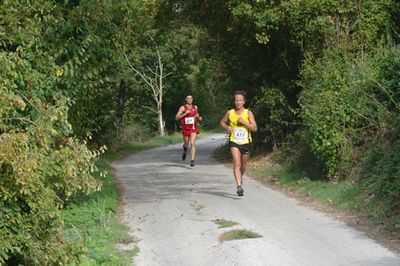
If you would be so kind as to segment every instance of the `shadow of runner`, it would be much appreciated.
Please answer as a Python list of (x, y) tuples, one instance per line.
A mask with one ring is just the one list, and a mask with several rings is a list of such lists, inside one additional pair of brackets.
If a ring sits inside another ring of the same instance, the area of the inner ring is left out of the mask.
[(158, 166), (162, 167), (160, 166), (174, 167), (178, 167), (188, 169), (193, 169), (193, 167), (191, 167), (187, 164), (188, 165), (184, 164), (186, 162), (182, 162), (183, 163), (162, 163)]
[(238, 200), (240, 199), (236, 194), (223, 192), (221, 191), (197, 191), (196, 193), (206, 194), (209, 195), (222, 197), (227, 198)]

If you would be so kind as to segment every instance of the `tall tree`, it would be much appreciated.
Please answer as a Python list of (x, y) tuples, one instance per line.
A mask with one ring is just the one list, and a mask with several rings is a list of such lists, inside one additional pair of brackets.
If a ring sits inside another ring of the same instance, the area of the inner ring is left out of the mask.
[[(151, 36), (150, 37), (155, 45), (157, 60), (152, 66), (146, 65), (145, 68), (147, 70), (140, 70), (131, 63), (127, 55), (125, 57), (130, 67), (145, 83), (151, 91), (151, 94), (156, 105), (154, 108), (148, 108), (153, 112), (157, 114), (157, 121), (159, 134), (164, 137), (165, 133), (165, 124), (163, 116), (163, 107), (164, 85), (164, 78), (168, 76), (170, 73), (164, 74), (164, 67), (161, 56), (160, 52), (157, 46), (154, 42)], [(145, 73), (149, 71), (149, 74)]]

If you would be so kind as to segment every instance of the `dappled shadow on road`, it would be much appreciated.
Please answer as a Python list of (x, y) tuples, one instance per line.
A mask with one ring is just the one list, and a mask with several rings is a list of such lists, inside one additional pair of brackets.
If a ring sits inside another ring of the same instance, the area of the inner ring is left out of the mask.
[[(124, 190), (123, 197), (123, 203), (138, 203), (155, 202), (165, 199), (176, 199), (185, 197), (192, 193), (200, 193), (207, 195), (236, 199), (235, 194), (224, 192), (225, 186), (228, 190), (232, 185), (232, 179), (230, 171), (226, 171), (221, 164), (211, 157), (212, 152), (219, 144), (221, 140), (216, 139), (209, 141), (199, 141), (197, 148), (196, 167), (189, 167), (190, 157), (190, 152), (186, 161), (181, 161), (182, 149), (181, 144), (168, 146), (144, 151), (125, 158), (114, 163), (113, 166), (116, 171), (120, 183)], [(217, 187), (220, 191), (216, 191)]]
[[(156, 148), (139, 152), (130, 156), (128, 156), (114, 163), (114, 165), (117, 165), (121, 167), (128, 166), (133, 163), (148, 163), (150, 162), (154, 164), (166, 164), (170, 163), (179, 165), (188, 166), (190, 159), (190, 151), (188, 152), (186, 161), (181, 161), (182, 151), (182, 144), (175, 144)], [(213, 158), (212, 154), (216, 147), (221, 146), (221, 139), (214, 139), (210, 141), (202, 140), (197, 142), (196, 149), (196, 164), (215, 166), (216, 165), (220, 165), (220, 163)]]
[(383, 258), (375, 260), (368, 260), (358, 261), (354, 262), (354, 265), (376, 265), (395, 266), (399, 266), (400, 264), (400, 258), (398, 257), (383, 257)]
[(133, 167), (125, 168), (125, 171), (120, 171), (120, 181), (124, 188), (123, 199), (124, 203), (139, 203), (154, 202), (166, 199), (175, 199), (184, 197), (191, 193), (199, 193), (228, 198), (234, 198), (234, 194), (221, 191), (215, 191), (215, 187), (220, 187), (231, 186), (231, 179), (222, 174), (213, 174), (201, 172), (196, 172), (182, 165), (171, 164), (161, 169), (154, 167), (144, 167), (139, 168)]
[[(154, 164), (170, 164), (168, 163), (185, 166), (188, 166), (190, 162), (190, 153), (187, 154), (187, 160), (182, 162), (181, 158), (182, 152), (180, 151), (176, 151), (156, 150), (156, 154), (148, 152), (143, 152), (139, 154), (132, 155), (114, 163), (114, 165), (122, 166), (129, 166), (132, 162), (137, 163), (146, 163), (151, 162)], [(208, 156), (204, 155), (200, 153), (201, 151), (198, 152), (195, 160), (196, 164), (213, 166), (220, 165), (220, 163), (214, 159)]]
[(193, 168), (188, 165), (185, 165), (181, 163), (161, 163), (160, 166), (161, 167), (165, 166), (170, 167), (178, 167), (187, 169), (191, 169)]
[(196, 193), (205, 194), (215, 196), (221, 197), (228, 198), (236, 200), (238, 200), (240, 199), (236, 194), (230, 193), (225, 192), (221, 191), (203, 190), (199, 190), (201, 191), (196, 191)]

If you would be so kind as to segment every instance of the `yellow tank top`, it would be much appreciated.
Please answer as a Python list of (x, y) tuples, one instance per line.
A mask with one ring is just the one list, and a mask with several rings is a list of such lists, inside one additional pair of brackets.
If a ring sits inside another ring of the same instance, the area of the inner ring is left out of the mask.
[(229, 124), (232, 129), (229, 140), (236, 143), (241, 145), (243, 144), (247, 144), (253, 141), (252, 140), (252, 139), (250, 130), (242, 125), (238, 125), (238, 121), (239, 117), (242, 117), (244, 121), (249, 122), (249, 111), (248, 109), (244, 109), (242, 113), (239, 115), (236, 114), (234, 109), (230, 109), (232, 110), (229, 110)]

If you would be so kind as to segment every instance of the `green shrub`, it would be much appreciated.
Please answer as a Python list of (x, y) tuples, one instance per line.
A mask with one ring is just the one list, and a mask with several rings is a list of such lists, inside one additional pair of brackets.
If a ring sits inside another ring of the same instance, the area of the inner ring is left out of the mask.
[(348, 82), (349, 68), (345, 60), (339, 55), (333, 54), (332, 56), (328, 55), (322, 60), (313, 64), (306, 64), (303, 70), (303, 84), (304, 89), (300, 97), (300, 102), (302, 109), (302, 115), (311, 139), (311, 147), (316, 156), (325, 166), (325, 170), (329, 176), (335, 176), (339, 161), (340, 148), (343, 141), (342, 129), (344, 125), (354, 122), (354, 119), (349, 111), (346, 92), (346, 88)]
[(400, 162), (400, 139), (398, 136), (397, 139), (385, 147), (379, 146), (372, 150), (366, 160), (364, 165), (366, 166), (363, 173), (365, 177), (368, 189), (373, 196), (383, 200), (389, 204), (386, 205), (396, 211), (400, 210)]
[(376, 96), (385, 108), (385, 112), (388, 119), (382, 123), (379, 132), (372, 141), (368, 149), (363, 156), (361, 176), (361, 182), (365, 185), (367, 193), (367, 198), (373, 202), (381, 202), (380, 215), (387, 217), (391, 217), (398, 221), (400, 214), (400, 141), (399, 133), (400, 131), (400, 110), (399, 106), (400, 98), (400, 90), (398, 85), (400, 81), (400, 56), (400, 47), (397, 46), (380, 53), (374, 62), (380, 66), (377, 76), (373, 83)]
[(312, 151), (310, 144), (311, 140), (307, 130), (301, 129), (296, 131), (289, 135), (285, 143), (282, 144), (280, 148), (274, 151), (272, 159), (280, 165), (284, 166), (291, 171), (295, 172), (298, 171), (302, 172), (310, 178), (314, 180), (323, 178), (323, 165), (318, 159)]
[[(17, 263), (39, 265), (53, 265), (71, 260), (74, 247), (64, 241), (61, 234), (62, 224), (59, 216), (63, 203), (78, 192), (90, 193), (100, 189), (100, 183), (91, 175), (97, 169), (93, 161), (99, 154), (89, 150), (86, 145), (71, 137), (71, 127), (67, 121), (67, 110), (65, 98), (60, 100), (55, 106), (47, 105), (39, 101), (29, 101), (30, 115), (21, 116), (21, 112), (25, 111), (27, 103), (4, 88), (0, 88), (0, 106), (5, 107), (0, 110), (0, 223), (0, 238), (2, 242), (0, 249), (0, 263)], [(19, 123), (10, 123), (11, 116)]]
[[(336, 49), (326, 53), (324, 58), (314, 63), (308, 61), (303, 70), (303, 79), (301, 83), (304, 88), (299, 99), (302, 110), (301, 115), (304, 121), (311, 140), (311, 148), (316, 157), (323, 163), (327, 175), (331, 178), (347, 174), (357, 163), (356, 159), (367, 149), (373, 139), (383, 134), (385, 128), (394, 124), (395, 113), (391, 107), (394, 103), (390, 99), (389, 93), (381, 93), (387, 90), (380, 83), (380, 59), (375, 56), (366, 56), (362, 59), (352, 57), (350, 53), (340, 49)], [(388, 53), (383, 48), (382, 54)]]
[(256, 99), (255, 108), (254, 113), (264, 115), (257, 117), (257, 122), (260, 133), (256, 134), (263, 139), (261, 141), (274, 144), (275, 146), (279, 143), (282, 143), (290, 132), (292, 128), (290, 124), (295, 119), (294, 110), (290, 106), (284, 94), (278, 88), (272, 87), (261, 87), (259, 95)]

